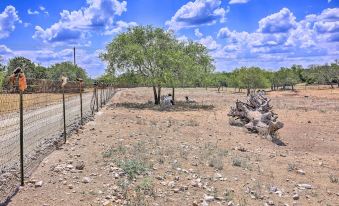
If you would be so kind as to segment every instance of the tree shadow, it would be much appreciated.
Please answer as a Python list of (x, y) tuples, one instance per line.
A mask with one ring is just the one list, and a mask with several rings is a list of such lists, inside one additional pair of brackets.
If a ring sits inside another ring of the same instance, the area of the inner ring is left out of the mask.
[(170, 106), (160, 105), (155, 105), (151, 102), (141, 103), (134, 103), (130, 102), (118, 103), (112, 104), (111, 107), (121, 107), (130, 109), (143, 110), (165, 111), (189, 111), (208, 110), (213, 110), (215, 107), (212, 105), (201, 104), (195, 103), (187, 103), (183, 101), (177, 101), (175, 105)]

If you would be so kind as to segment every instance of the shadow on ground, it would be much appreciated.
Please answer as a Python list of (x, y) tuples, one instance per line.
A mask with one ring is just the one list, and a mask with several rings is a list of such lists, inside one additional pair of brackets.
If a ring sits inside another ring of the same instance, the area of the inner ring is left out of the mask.
[(149, 102), (145, 103), (133, 103), (129, 102), (119, 103), (112, 104), (111, 107), (122, 107), (130, 109), (136, 109), (140, 110), (146, 109), (144, 110), (164, 111), (186, 111), (205, 110), (213, 110), (215, 106), (211, 105), (208, 105), (196, 103), (187, 103), (182, 101), (178, 101), (175, 105), (171, 106), (155, 105), (154, 104)]

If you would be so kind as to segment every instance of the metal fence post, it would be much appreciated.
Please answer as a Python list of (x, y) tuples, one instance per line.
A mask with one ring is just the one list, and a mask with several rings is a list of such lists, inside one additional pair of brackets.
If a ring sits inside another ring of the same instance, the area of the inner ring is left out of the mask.
[(21, 181), (21, 186), (24, 186), (24, 164), (23, 143), (24, 145), (23, 138), (23, 93), (24, 92), (20, 91), (20, 163)]
[(65, 108), (66, 110), (65, 105), (65, 96), (64, 87), (62, 91), (63, 97), (63, 122), (64, 130), (63, 134), (64, 138), (64, 142), (66, 143), (66, 115)]
[(98, 97), (97, 86), (95, 88), (96, 102), (97, 103), (96, 106), (97, 107), (96, 110), (98, 113), (99, 107)]
[(83, 122), (83, 110), (82, 95), (82, 84), (80, 81), (80, 123), (82, 126)]
[(103, 104), (102, 97), (103, 93), (103, 89), (101, 87), (100, 92), (100, 108), (102, 108)]

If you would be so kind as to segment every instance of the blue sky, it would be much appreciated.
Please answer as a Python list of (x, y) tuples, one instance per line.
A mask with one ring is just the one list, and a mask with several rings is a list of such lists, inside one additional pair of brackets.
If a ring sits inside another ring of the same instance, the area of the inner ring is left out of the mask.
[(98, 54), (105, 50), (105, 45), (121, 32), (125, 31), (128, 27), (138, 25), (151, 25), (173, 30), (178, 38), (182, 41), (189, 39), (202, 43), (209, 49), (210, 54), (215, 60), (215, 64), (218, 71), (230, 71), (237, 67), (244, 66), (259, 66), (269, 69), (275, 70), (282, 66), (319, 64), (331, 62), (339, 58), (339, 0), (189, 0), (79, 0), (75, 1), (65, 0), (52, 1), (40, 0), (0, 0), (0, 54), (4, 62), (15, 56), (23, 56), (29, 58), (35, 62), (47, 66), (62, 61), (72, 61), (72, 47), (77, 47), (77, 63), (85, 69), (93, 78), (104, 72), (105, 64), (98, 58)]

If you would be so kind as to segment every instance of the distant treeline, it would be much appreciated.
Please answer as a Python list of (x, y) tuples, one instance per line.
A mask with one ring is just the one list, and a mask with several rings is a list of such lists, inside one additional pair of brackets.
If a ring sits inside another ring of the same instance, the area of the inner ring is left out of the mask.
[(0, 63), (0, 87), (6, 84), (6, 78), (8, 78), (17, 67), (24, 68), (24, 72), (27, 79), (32, 79), (43, 80), (41, 79), (49, 80), (58, 81), (63, 74), (68, 77), (69, 81), (76, 81), (77, 77), (83, 79), (86, 83), (90, 83), (91, 81), (88, 75), (85, 70), (78, 66), (74, 65), (70, 62), (57, 63), (48, 67), (41, 66), (34, 63), (30, 60), (26, 58), (22, 57), (14, 57), (8, 61), (8, 65)]
[[(244, 67), (238, 68), (230, 72), (214, 72), (202, 81), (191, 81), (187, 80), (178, 86), (185, 87), (218, 87), (219, 89), (222, 87), (229, 87), (237, 89), (245, 89), (249, 91), (261, 88), (270, 88), (271, 90), (286, 89), (294, 89), (295, 84), (304, 83), (307, 85), (316, 84), (328, 85), (333, 88), (335, 87), (339, 87), (339, 62), (335, 61), (334, 63), (321, 65), (311, 65), (305, 69), (300, 65), (293, 65), (291, 68), (283, 67), (276, 71), (271, 71), (256, 67)], [(149, 86), (143, 76), (133, 72), (128, 72), (118, 75), (114, 78), (108, 79), (105, 75), (101, 77), (101, 80), (106, 81), (114, 82), (115, 84), (123, 87), (140, 86)], [(170, 86), (169, 84), (164, 86)]]

